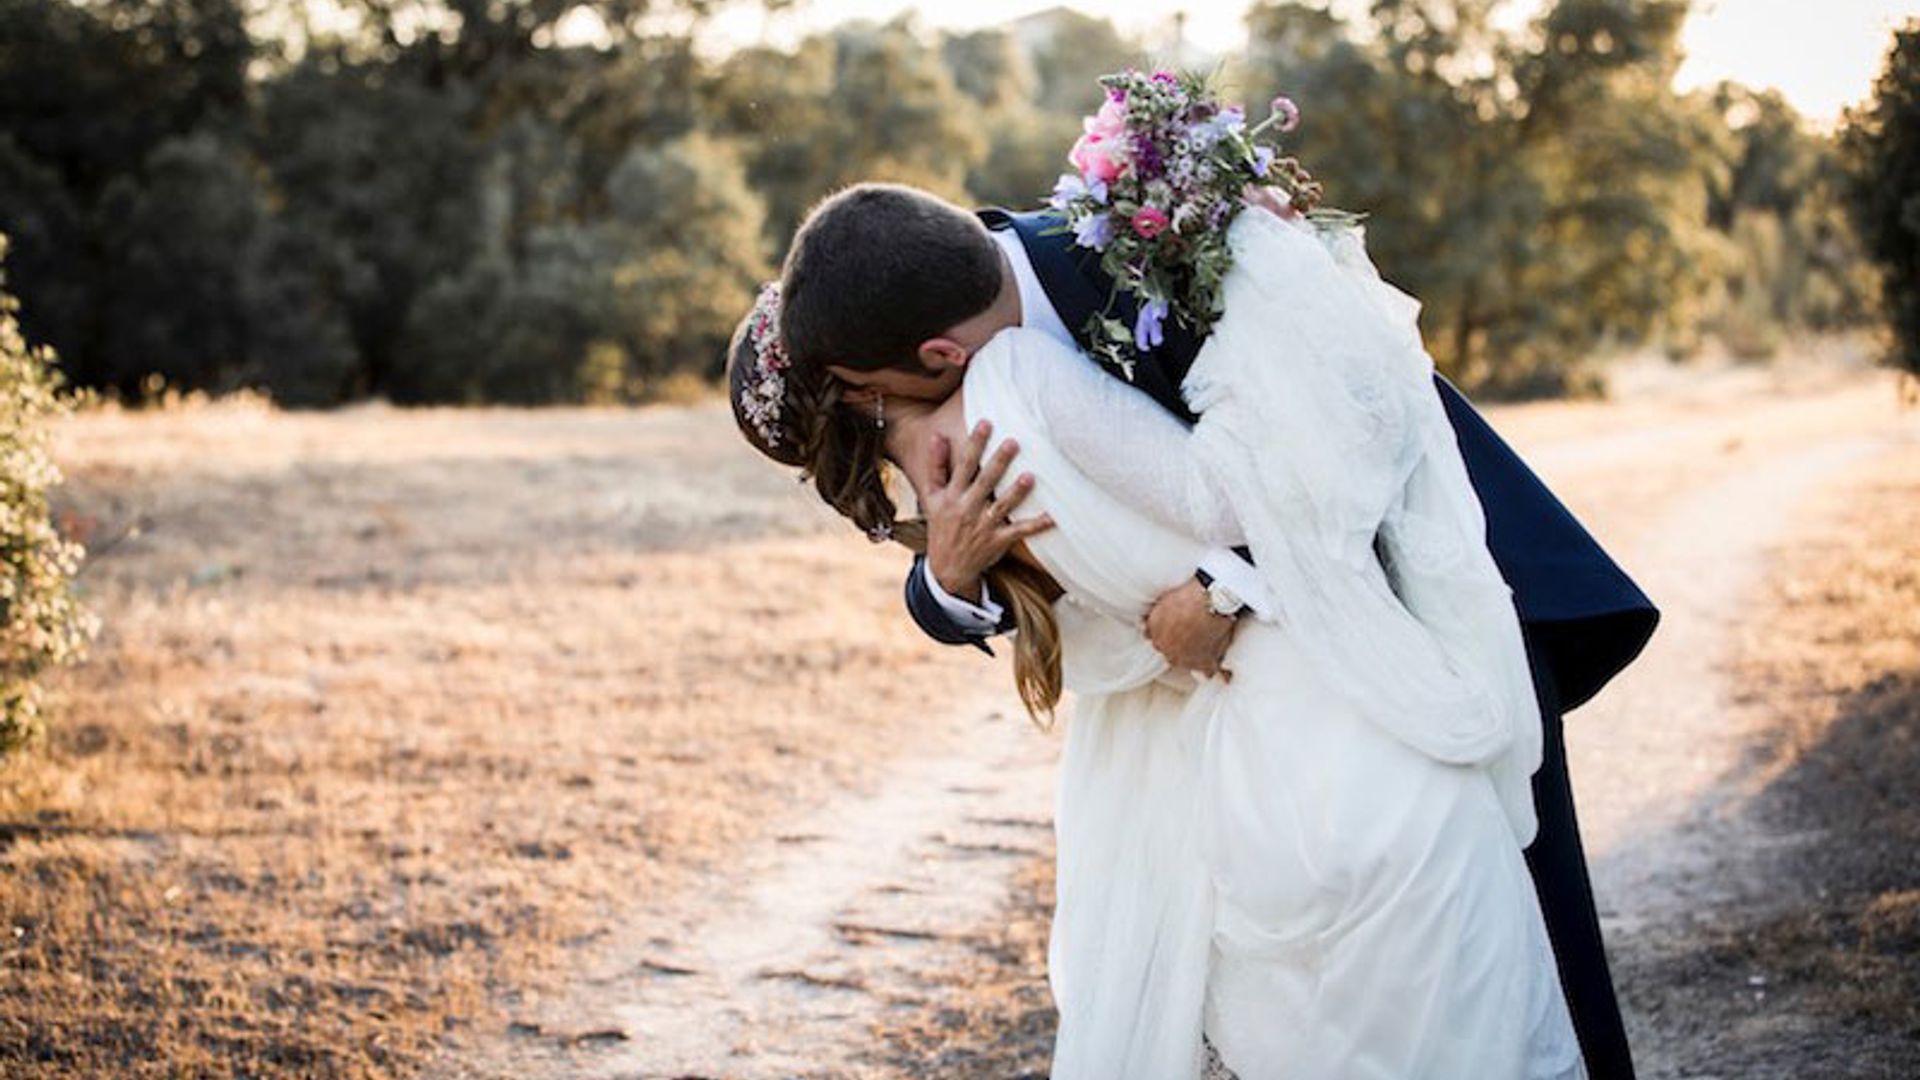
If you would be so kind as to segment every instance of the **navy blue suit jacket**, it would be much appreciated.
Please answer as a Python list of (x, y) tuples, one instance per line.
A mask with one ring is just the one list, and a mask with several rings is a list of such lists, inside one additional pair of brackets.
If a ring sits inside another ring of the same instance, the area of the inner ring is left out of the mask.
[[(1588, 700), (1641, 651), (1658, 622), (1658, 610), (1565, 507), (1450, 383), (1436, 374), (1436, 386), (1458, 438), (1464, 463), (1487, 516), (1489, 549), (1511, 588), (1529, 644), (1552, 671), (1564, 712)], [(1030, 258), (1039, 281), (1068, 328), (1079, 338), (1090, 314), (1107, 306), (1111, 284), (1092, 253), (1073, 245), (1070, 235), (1046, 233), (1059, 223), (1054, 214), (984, 210), (979, 214), (990, 229), (1014, 229)], [(1163, 344), (1140, 358), (1132, 384), (1189, 425), (1195, 420), (1178, 390), (1199, 349), (1200, 340), (1169, 319)], [(917, 564), (907, 580), (907, 605), (916, 622), (931, 637), (948, 644), (982, 643), (954, 623), (927, 591)], [(1130, 325), (1135, 314), (1129, 296), (1114, 297), (1114, 315)], [(1117, 379), (1121, 373), (1102, 363)]]

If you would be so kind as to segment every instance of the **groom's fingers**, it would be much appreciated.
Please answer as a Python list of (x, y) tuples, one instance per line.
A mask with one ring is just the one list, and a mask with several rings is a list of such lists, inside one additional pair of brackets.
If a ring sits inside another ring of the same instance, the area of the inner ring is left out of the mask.
[(930, 446), (932, 461), (930, 477), (933, 488), (943, 488), (947, 486), (952, 476), (953, 452), (952, 445), (944, 435), (936, 434), (930, 438)]
[(1013, 510), (1019, 506), (1033, 490), (1034, 479), (1030, 473), (1021, 475), (1010, 488), (1005, 497), (996, 499), (990, 506), (990, 516), (998, 524), (1005, 524)]
[(951, 482), (958, 485), (970, 485), (975, 478), (991, 432), (991, 424), (983, 420), (974, 427), (962, 449), (957, 467)]
[(1027, 538), (1044, 532), (1054, 527), (1054, 522), (1050, 515), (1043, 514), (1007, 525), (998, 530), (997, 537), (1004, 548), (1010, 548), (1015, 544)]
[(969, 493), (977, 502), (983, 505), (990, 500), (1018, 451), (1018, 445), (1015, 440), (1009, 439), (1002, 442), (984, 467), (973, 480)]

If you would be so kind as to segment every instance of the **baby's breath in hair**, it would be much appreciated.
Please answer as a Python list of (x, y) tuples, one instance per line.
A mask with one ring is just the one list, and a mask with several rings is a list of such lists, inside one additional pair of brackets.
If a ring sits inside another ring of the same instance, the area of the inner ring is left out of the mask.
[(780, 286), (778, 282), (768, 282), (760, 291), (748, 320), (748, 339), (753, 352), (754, 364), (746, 374), (738, 404), (747, 423), (751, 425), (769, 447), (780, 447), (783, 437), (780, 421), (787, 390), (787, 372), (792, 366), (779, 334)]

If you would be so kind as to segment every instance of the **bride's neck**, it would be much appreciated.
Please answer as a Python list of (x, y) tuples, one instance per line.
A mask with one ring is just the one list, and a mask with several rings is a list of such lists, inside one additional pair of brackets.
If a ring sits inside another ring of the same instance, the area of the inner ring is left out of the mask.
[(917, 494), (924, 494), (933, 463), (932, 450), (933, 435), (945, 435), (950, 443), (957, 444), (964, 425), (964, 405), (961, 391), (957, 391), (941, 402), (927, 402), (909, 399), (888, 398), (885, 409), (886, 423), (885, 447), (887, 455), (907, 476)]

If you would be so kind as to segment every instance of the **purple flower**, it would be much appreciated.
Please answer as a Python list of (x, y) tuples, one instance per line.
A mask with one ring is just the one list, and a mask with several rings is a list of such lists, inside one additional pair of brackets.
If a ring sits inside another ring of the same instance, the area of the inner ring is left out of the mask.
[(1164, 85), (1177, 85), (1177, 80), (1174, 74), (1169, 71), (1163, 70), (1159, 70), (1152, 75), (1151, 81)]
[(1230, 135), (1235, 134), (1245, 129), (1245, 112), (1237, 106), (1228, 106), (1206, 123), (1206, 127), (1212, 140), (1216, 142)]
[(1098, 205), (1105, 205), (1109, 196), (1108, 184), (1098, 179), (1090, 180), (1075, 173), (1063, 173), (1058, 179), (1048, 204), (1054, 209), (1064, 212), (1070, 203), (1083, 199), (1089, 199)]
[(1145, 133), (1138, 133), (1133, 136), (1132, 145), (1135, 167), (1140, 176), (1150, 179), (1157, 179), (1165, 173), (1165, 166), (1163, 157), (1151, 136)]
[(1096, 213), (1083, 218), (1073, 225), (1076, 242), (1079, 246), (1099, 251), (1104, 250), (1112, 241), (1114, 234), (1114, 224), (1112, 218), (1104, 213)]
[(1272, 148), (1262, 145), (1255, 148), (1252, 168), (1255, 176), (1262, 178), (1267, 176), (1272, 166), (1276, 156)]
[(1157, 299), (1150, 299), (1141, 305), (1138, 311), (1134, 328), (1135, 344), (1138, 351), (1145, 352), (1160, 345), (1164, 341), (1163, 322), (1169, 308), (1165, 301)]

